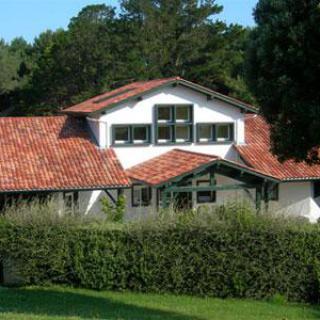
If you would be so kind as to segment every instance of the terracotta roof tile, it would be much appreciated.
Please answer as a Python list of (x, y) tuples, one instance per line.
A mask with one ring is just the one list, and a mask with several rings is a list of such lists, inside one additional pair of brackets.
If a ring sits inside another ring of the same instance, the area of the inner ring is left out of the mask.
[(134, 82), (116, 89), (94, 97), (81, 103), (65, 109), (62, 111), (66, 113), (87, 114), (100, 110), (118, 103), (122, 101), (135, 96), (138, 95), (167, 83), (173, 82), (180, 79), (179, 77), (173, 77), (171, 78), (159, 79), (147, 81)]
[(118, 104), (128, 99), (136, 97), (145, 94), (149, 91), (157, 88), (161, 86), (176, 83), (180, 84), (206, 94), (207, 95), (212, 95), (216, 98), (236, 106), (255, 112), (258, 110), (255, 107), (237, 99), (227, 96), (197, 84), (178, 77), (172, 77), (170, 78), (158, 79), (146, 81), (142, 81), (134, 82), (116, 89), (94, 97), (76, 105), (64, 109), (62, 112), (68, 114), (74, 114), (83, 116), (109, 108)]
[(192, 152), (176, 149), (173, 150), (156, 157), (130, 168), (126, 170), (128, 176), (135, 180), (142, 181), (150, 185), (157, 185), (165, 182), (173, 178), (188, 172), (190, 172), (198, 167), (216, 159), (218, 159), (218, 157), (210, 155)]
[(279, 162), (277, 158), (270, 152), (270, 132), (269, 127), (265, 120), (260, 115), (246, 115), (245, 128), (246, 145), (239, 145), (235, 146), (236, 149), (240, 154), (246, 164), (254, 168), (262, 171), (281, 180), (312, 179), (320, 179), (320, 165), (310, 165), (304, 162), (298, 163), (292, 160), (286, 161), (283, 163)]
[(91, 140), (88, 130), (82, 120), (61, 116), (53, 117), (34, 117), (0, 118), (0, 192), (6, 191), (80, 189), (100, 189), (109, 187), (128, 186), (130, 182), (112, 149), (99, 150)]

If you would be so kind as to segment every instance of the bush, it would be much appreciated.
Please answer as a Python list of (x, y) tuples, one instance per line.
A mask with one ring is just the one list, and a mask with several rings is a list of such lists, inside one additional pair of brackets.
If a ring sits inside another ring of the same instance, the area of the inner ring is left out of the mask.
[(320, 263), (320, 237), (319, 226), (268, 215), (257, 216), (250, 208), (232, 205), (212, 210), (204, 210), (176, 215), (163, 213), (158, 217), (128, 224), (108, 225), (85, 221), (60, 218), (43, 220), (37, 224), (31, 219), (2, 218), (0, 225), (0, 246), (2, 255), (6, 260), (13, 261), (19, 272), (29, 284), (56, 283), (65, 283), (87, 288), (121, 290), (132, 290), (146, 292), (165, 292), (222, 297), (272, 298), (280, 295), (289, 300), (315, 302), (319, 297)]

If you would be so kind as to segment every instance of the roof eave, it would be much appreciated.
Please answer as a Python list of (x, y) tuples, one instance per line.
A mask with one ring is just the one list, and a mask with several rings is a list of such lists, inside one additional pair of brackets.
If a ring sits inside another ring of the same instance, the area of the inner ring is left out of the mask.
[(77, 116), (87, 116), (89, 115), (94, 117), (106, 111), (114, 108), (119, 105), (138, 98), (142, 96), (166, 87), (173, 85), (181, 85), (189, 88), (198, 92), (200, 92), (208, 96), (211, 96), (216, 99), (230, 104), (243, 110), (255, 113), (258, 113), (258, 110), (254, 107), (241, 102), (235, 99), (222, 94), (204, 87), (200, 85), (188, 81), (183, 79), (173, 79), (163, 84), (140, 93), (127, 98), (120, 101), (101, 108), (101, 109), (91, 112), (67, 111), (67, 109), (61, 111), (62, 113)]

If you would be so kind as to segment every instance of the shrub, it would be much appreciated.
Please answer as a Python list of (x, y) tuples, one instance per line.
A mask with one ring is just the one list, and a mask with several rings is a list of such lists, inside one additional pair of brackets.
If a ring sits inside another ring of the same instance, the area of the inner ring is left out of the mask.
[(101, 198), (100, 203), (101, 201), (102, 208), (102, 212), (106, 215), (107, 221), (112, 222), (123, 222), (125, 211), (126, 200), (124, 195), (120, 195), (117, 199), (114, 205), (110, 203), (109, 199), (106, 197)]
[(61, 218), (42, 220), (41, 224), (28, 219), (21, 220), (5, 217), (0, 220), (0, 247), (3, 258), (14, 262), (20, 274), (29, 284), (54, 283), (65, 283), (87, 288), (121, 290), (132, 290), (146, 292), (165, 292), (222, 297), (270, 298), (280, 296), (290, 300), (314, 302), (318, 301), (320, 273), (320, 234), (318, 226), (270, 215), (257, 215), (249, 207), (229, 205), (214, 209), (202, 209), (198, 212), (192, 211), (177, 215), (164, 212), (158, 217), (128, 224), (100, 225), (91, 221), (71, 220)]

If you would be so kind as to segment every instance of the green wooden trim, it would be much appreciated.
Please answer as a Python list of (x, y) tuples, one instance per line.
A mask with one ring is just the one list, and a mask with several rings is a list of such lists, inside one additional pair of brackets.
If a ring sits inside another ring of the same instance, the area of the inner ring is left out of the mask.
[(257, 188), (257, 185), (243, 184), (231, 184), (229, 185), (212, 185), (200, 187), (198, 186), (182, 187), (184, 186), (172, 186), (168, 187), (163, 191), (166, 192), (174, 192), (178, 193), (185, 192), (189, 192), (210, 191), (217, 191), (221, 190), (222, 191), (229, 190), (248, 189)]
[[(111, 138), (112, 136), (111, 142), (112, 146), (117, 147), (121, 147), (150, 145), (152, 141), (152, 131), (151, 124), (142, 123), (140, 124), (113, 124), (111, 127)], [(133, 138), (133, 129), (137, 127), (147, 127), (147, 130), (148, 140), (144, 142), (138, 143), (134, 143)], [(115, 140), (115, 129), (118, 128), (125, 128), (126, 126), (129, 130), (129, 139), (127, 143), (116, 143)]]
[[(278, 182), (281, 181), (277, 179), (270, 176), (264, 175), (243, 167), (229, 162), (222, 159), (218, 160), (213, 160), (210, 162), (206, 164), (202, 165), (195, 169), (170, 179), (169, 179), (165, 182), (158, 184), (157, 187), (160, 187), (165, 185), (169, 183), (180, 181), (184, 178), (192, 174), (195, 175), (204, 171), (212, 166), (216, 167), (219, 171), (219, 167), (222, 165), (238, 170), (241, 172), (247, 173), (250, 175), (254, 176), (274, 182)], [(220, 173), (216, 170), (215, 169), (216, 173)], [(221, 175), (223, 175), (222, 172)]]
[(256, 210), (259, 212), (261, 210), (262, 194), (262, 187), (260, 186), (256, 188)]
[[(196, 124), (197, 128), (197, 135), (196, 140), (198, 144), (229, 144), (234, 142), (235, 140), (235, 132), (234, 128), (235, 124), (234, 122), (210, 122), (208, 123), (202, 122)], [(217, 129), (219, 125), (228, 125), (229, 127), (229, 132), (230, 138), (229, 140), (217, 141)], [(200, 127), (205, 125), (210, 126), (211, 126), (211, 140), (207, 141), (200, 141)]]
[[(134, 207), (146, 207), (150, 206), (152, 199), (152, 191), (151, 187), (147, 186), (143, 184), (137, 183), (133, 183), (131, 187), (131, 206)], [(143, 205), (140, 204), (140, 205), (134, 203), (134, 188), (135, 186), (139, 186), (148, 189), (148, 194), (149, 200), (148, 198), (148, 203)]]
[[(154, 144), (157, 145), (178, 145), (189, 144), (193, 143), (194, 139), (194, 133), (193, 129), (194, 123), (193, 124), (194, 114), (194, 104), (155, 104), (154, 107), (154, 125), (155, 135)], [(189, 114), (190, 118), (189, 121), (183, 122), (176, 122), (176, 109), (182, 106), (186, 106), (190, 108)], [(189, 140), (185, 141), (177, 142), (176, 139), (176, 130), (177, 126), (184, 126), (189, 127)], [(170, 141), (160, 142), (159, 143), (158, 130), (159, 127), (170, 127), (171, 133), (171, 137)], [(164, 108), (166, 107), (170, 108), (171, 116), (171, 122), (158, 122), (159, 108)]]
[[(198, 193), (202, 191), (197, 191), (196, 196), (196, 198), (197, 204), (210, 203), (215, 203), (216, 201), (216, 191), (214, 191), (210, 190), (210, 200), (209, 202), (199, 201), (199, 195)], [(211, 176), (209, 180), (198, 180), (196, 183), (198, 188), (200, 183), (208, 183), (210, 185), (215, 185), (216, 183), (214, 176), (213, 175), (213, 180)]]

